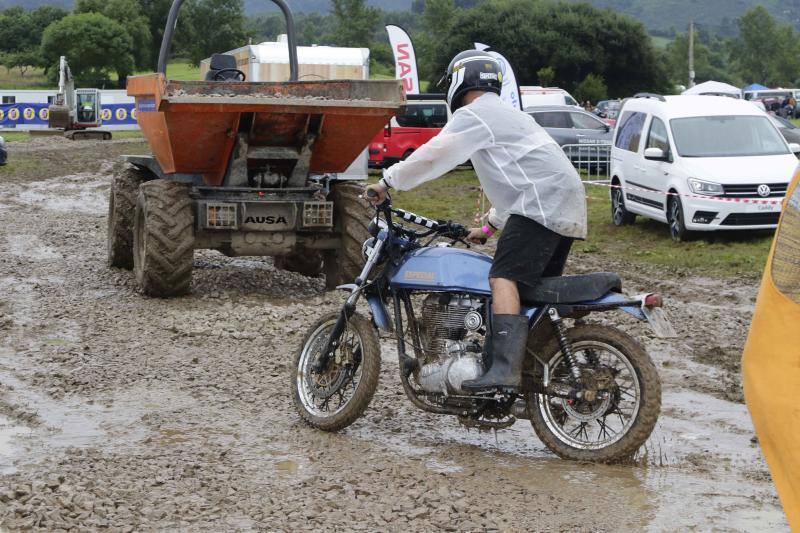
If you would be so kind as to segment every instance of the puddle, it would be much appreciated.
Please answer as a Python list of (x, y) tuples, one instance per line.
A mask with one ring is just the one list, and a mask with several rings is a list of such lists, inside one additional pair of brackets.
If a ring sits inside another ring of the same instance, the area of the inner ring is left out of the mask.
[(16, 425), (6, 417), (0, 415), (0, 475), (13, 474), (16, 470), (14, 464), (14, 460), (18, 455), (20, 451), (19, 449), (18, 438), (24, 435), (30, 435), (32, 431), (30, 428)]
[[(750, 442), (754, 432), (746, 406), (689, 390), (666, 386), (662, 400), (662, 414), (639, 466), (580, 464), (556, 458), (537, 438), (527, 420), (520, 420), (510, 428), (496, 434), (467, 431), (451, 417), (439, 417), (434, 424), (425, 423), (417, 430), (407, 428), (401, 431), (369, 422), (359, 424), (348, 430), (348, 435), (407, 457), (419, 457), (431, 473), (446, 473), (475, 468), (475, 453), (491, 456), (497, 466), (504, 469), (503, 477), (511, 479), (535, 492), (563, 493), (566, 487), (577, 498), (586, 498), (594, 507), (641, 517), (642, 523), (628, 526), (638, 530), (660, 531), (669, 530), (783, 531), (787, 529), (785, 517), (768, 476), (761, 480), (767, 469), (759, 448)], [(394, 348), (384, 343), (382, 352), (385, 363), (396, 360)], [(421, 419), (430, 420), (436, 416), (418, 412)]]
[(280, 472), (288, 474), (296, 474), (300, 467), (300, 465), (295, 461), (286, 459), (288, 460), (284, 460), (278, 461), (274, 463), (275, 469)]
[(51, 260), (62, 259), (62, 255), (57, 252), (55, 248), (45, 245), (37, 235), (9, 235), (7, 238), (9, 252), (13, 255), (35, 260)]
[(32, 183), (16, 196), (16, 201), (22, 204), (35, 206), (54, 211), (69, 213), (81, 213), (94, 215), (105, 214), (108, 207), (108, 189), (109, 181), (108, 177), (98, 178), (96, 173), (60, 177), (55, 179)]

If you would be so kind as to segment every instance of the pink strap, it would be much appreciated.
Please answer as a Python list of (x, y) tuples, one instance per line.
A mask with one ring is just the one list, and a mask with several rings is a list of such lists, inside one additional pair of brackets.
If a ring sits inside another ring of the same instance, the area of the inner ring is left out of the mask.
[(494, 233), (490, 228), (488, 225), (484, 225), (481, 229), (483, 233), (487, 235), (488, 237), (492, 237)]

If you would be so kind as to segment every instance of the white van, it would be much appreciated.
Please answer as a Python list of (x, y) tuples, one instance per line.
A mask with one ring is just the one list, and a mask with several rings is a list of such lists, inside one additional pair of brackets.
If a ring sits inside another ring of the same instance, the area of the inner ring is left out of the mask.
[(582, 109), (576, 100), (565, 90), (555, 87), (527, 86), (521, 86), (520, 91), (523, 110), (527, 111), (532, 107), (559, 105), (561, 106), (566, 105)]
[(746, 101), (716, 96), (664, 96), (644, 94), (625, 101), (615, 132), (611, 153), (611, 182), (612, 220), (615, 225), (631, 224), (637, 214), (668, 223), (671, 236), (676, 242), (684, 239), (689, 231), (702, 231), (776, 228), (779, 219), (782, 201), (798, 161), (794, 154), (800, 152), (800, 145), (789, 145), (765, 113)]

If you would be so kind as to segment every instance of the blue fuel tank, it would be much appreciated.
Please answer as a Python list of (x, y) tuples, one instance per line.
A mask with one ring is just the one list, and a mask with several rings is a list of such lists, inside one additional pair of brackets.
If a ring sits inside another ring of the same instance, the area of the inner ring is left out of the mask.
[(390, 286), (395, 289), (411, 289), (437, 291), (448, 291), (490, 294), (488, 277), (492, 262), (491, 256), (469, 250), (446, 247), (427, 247), (415, 250), (405, 255), (403, 261), (390, 275)]

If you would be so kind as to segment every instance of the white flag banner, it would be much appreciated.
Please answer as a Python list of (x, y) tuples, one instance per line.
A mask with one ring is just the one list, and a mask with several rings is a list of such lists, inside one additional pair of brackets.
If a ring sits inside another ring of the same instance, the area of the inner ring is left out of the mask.
[(516, 109), (522, 109), (519, 89), (513, 69), (507, 59), (502, 55), (496, 52), (489, 50), (490, 46), (485, 44), (476, 42), (474, 45), (476, 49), (487, 53), (498, 60), (501, 66), (503, 77), (501, 91), (501, 99)]
[(396, 70), (396, 79), (402, 80), (406, 94), (419, 94), (419, 83), (416, 58), (412, 42), (406, 31), (395, 25), (387, 25), (386, 28), (394, 55)]

